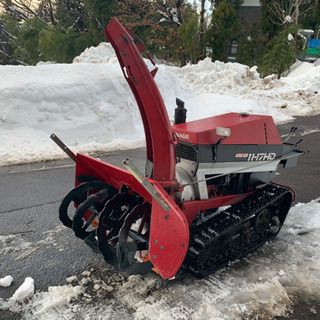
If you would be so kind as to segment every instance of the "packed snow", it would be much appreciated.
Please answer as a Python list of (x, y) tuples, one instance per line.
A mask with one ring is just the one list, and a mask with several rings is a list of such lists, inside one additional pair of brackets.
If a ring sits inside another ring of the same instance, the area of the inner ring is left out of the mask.
[[(6, 309), (21, 313), (24, 319), (155, 319), (159, 320), (174, 319), (257, 319), (260, 314), (266, 319), (289, 315), (292, 307), (292, 298), (299, 294), (306, 294), (315, 300), (320, 300), (320, 198), (305, 204), (300, 203), (291, 209), (285, 224), (277, 239), (257, 251), (210, 276), (200, 280), (189, 276), (165, 282), (156, 274), (126, 276), (107, 266), (98, 270), (86, 270), (80, 274), (67, 278), (65, 285), (49, 287), (47, 291), (35, 291), (36, 280), (27, 277), (10, 299), (0, 299), (0, 311)], [(144, 146), (144, 133), (137, 106), (110, 45), (102, 42), (98, 47), (88, 49), (70, 64), (41, 63), (36, 66), (0, 66), (0, 90), (1, 94), (0, 109), (0, 166), (53, 159), (66, 156), (48, 137), (54, 132), (75, 152), (88, 152), (114, 150)], [(172, 120), (176, 96), (185, 101), (188, 110), (187, 119), (192, 120), (229, 112), (245, 112), (272, 115), (278, 124), (290, 121), (293, 117), (319, 114), (320, 67), (307, 63), (299, 63), (288, 76), (278, 80), (276, 75), (261, 79), (256, 69), (235, 63), (212, 62), (208, 58), (195, 65), (188, 65), (182, 68), (160, 65), (155, 79)], [(18, 241), (14, 250), (19, 250), (18, 243), (23, 254), (32, 250), (37, 250), (37, 245), (19, 241), (16, 234), (6, 237), (0, 236), (0, 243)], [(0, 290), (4, 290), (15, 281), (12, 276), (0, 274)], [(0, 254), (6, 254), (11, 250), (4, 248)], [(316, 308), (310, 308), (310, 312), (316, 315)], [(59, 237), (58, 233), (52, 232), (52, 237)]]
[[(134, 97), (125, 80), (111, 45), (103, 42), (98, 47), (87, 49), (70, 64), (56, 64), (40, 63), (36, 66), (0, 66), (0, 90), (1, 94), (0, 107), (0, 133), (2, 142), (0, 146), (0, 165), (5, 165), (54, 159), (66, 156), (53, 143), (49, 137), (53, 132), (75, 152), (107, 151), (139, 147), (144, 146), (144, 133), (141, 119)], [(289, 121), (293, 117), (319, 113), (320, 66), (314, 67), (309, 63), (304, 63), (296, 69), (294, 77), (289, 76), (278, 80), (274, 75), (261, 79), (256, 69), (235, 63), (212, 62), (209, 58), (194, 65), (188, 65), (182, 68), (160, 65), (155, 79), (167, 107), (170, 119), (173, 119), (176, 96), (183, 100), (188, 110), (187, 121), (229, 112), (245, 112), (272, 115), (277, 123)]]
[(18, 288), (10, 299), (10, 301), (14, 304), (18, 302), (23, 301), (33, 296), (34, 292), (34, 279), (30, 278), (32, 277), (27, 277), (22, 285)]
[(6, 276), (2, 278), (0, 278), (0, 286), (5, 287), (7, 287), (11, 285), (13, 280), (13, 277), (11, 275), (7, 275), (9, 276)]

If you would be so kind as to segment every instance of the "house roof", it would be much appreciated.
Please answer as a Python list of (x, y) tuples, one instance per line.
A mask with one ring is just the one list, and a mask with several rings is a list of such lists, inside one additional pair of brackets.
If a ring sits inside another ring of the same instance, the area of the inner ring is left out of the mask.
[(260, 3), (259, 0), (245, 0), (242, 6), (256, 7), (260, 7)]

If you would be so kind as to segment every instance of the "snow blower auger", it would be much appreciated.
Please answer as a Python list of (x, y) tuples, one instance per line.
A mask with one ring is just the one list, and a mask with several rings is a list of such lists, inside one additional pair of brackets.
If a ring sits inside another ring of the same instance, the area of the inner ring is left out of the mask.
[[(105, 32), (115, 51), (125, 77), (133, 93), (140, 111), (145, 131), (147, 157), (145, 174), (141, 173), (129, 159), (122, 161), (126, 170), (81, 153), (75, 155), (53, 134), (52, 138), (76, 163), (75, 188), (68, 193), (61, 203), (59, 214), (61, 221), (97, 252), (102, 253), (106, 261), (117, 269), (129, 273), (143, 273), (153, 269), (165, 279), (174, 277), (179, 270), (191, 272), (199, 276), (204, 276), (245, 255), (276, 236), (282, 227), (295, 193), (290, 188), (272, 183), (279, 164), (288, 167), (295, 166), (299, 155), (303, 154), (294, 143), (282, 142), (273, 120), (270, 116), (241, 113), (229, 113), (195, 121), (186, 122), (186, 110), (182, 101), (178, 99), (174, 125), (170, 124), (165, 105), (154, 80), (157, 67), (150, 72), (141, 55), (144, 47), (137, 37), (137, 45), (130, 34), (115, 18), (108, 25)], [(292, 128), (289, 138), (296, 128)], [(224, 210), (217, 208), (229, 206)]]

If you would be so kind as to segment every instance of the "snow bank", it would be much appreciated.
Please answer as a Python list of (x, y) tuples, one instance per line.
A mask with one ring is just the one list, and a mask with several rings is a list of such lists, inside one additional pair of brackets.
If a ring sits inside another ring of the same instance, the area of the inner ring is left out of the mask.
[[(77, 63), (69, 65), (49, 65), (33, 67), (22, 67), (4, 66), (5, 72), (9, 71), (10, 75), (2, 89), (2, 102), (0, 119), (2, 123), (0, 130), (3, 141), (0, 152), (2, 161), (6, 164), (17, 162), (21, 159), (29, 161), (54, 158), (61, 153), (49, 139), (50, 133), (55, 133), (67, 142), (77, 153), (79, 144), (81, 152), (87, 152), (108, 147), (113, 149), (129, 147), (132, 140), (134, 145), (141, 145), (143, 130), (138, 120), (139, 115), (134, 105), (132, 96), (123, 83), (120, 68), (116, 65), (109, 66), (94, 64), (81, 64), (81, 69)], [(123, 124), (123, 116), (118, 115), (124, 114), (134, 121)], [(121, 136), (112, 128), (121, 128)], [(19, 80), (15, 79), (19, 72)], [(121, 105), (118, 98), (122, 97)]]
[[(113, 50), (109, 44), (102, 43), (97, 47), (86, 49), (80, 56), (75, 58), (73, 64), (40, 64), (34, 67), (28, 66), (0, 66), (0, 90), (1, 94), (0, 107), (0, 133), (1, 137), (0, 152), (0, 165), (46, 160), (65, 156), (62, 152), (49, 138), (50, 134), (54, 133), (59, 137), (75, 152), (83, 152), (104, 151), (140, 147), (144, 145), (144, 132), (137, 106), (133, 96), (124, 78)], [(168, 110), (169, 118), (173, 118), (176, 97), (185, 100), (188, 111), (187, 120), (193, 120), (232, 111), (266, 114), (272, 115), (277, 123), (288, 121), (295, 115), (305, 115), (319, 113), (320, 66), (313, 68), (299, 76), (278, 80), (274, 77), (260, 79), (256, 69), (236, 63), (211, 62), (208, 58), (195, 65), (188, 65), (182, 68), (160, 65), (155, 79)]]

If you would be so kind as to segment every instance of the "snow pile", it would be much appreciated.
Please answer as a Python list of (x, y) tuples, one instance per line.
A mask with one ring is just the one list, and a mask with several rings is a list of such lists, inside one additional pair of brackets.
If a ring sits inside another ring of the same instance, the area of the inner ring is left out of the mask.
[(110, 43), (100, 43), (97, 47), (93, 47), (87, 48), (84, 52), (80, 54), (80, 56), (74, 58), (73, 63), (97, 63), (102, 64), (106, 63), (115, 64), (117, 63), (117, 58), (115, 53)]
[(183, 79), (191, 84), (197, 94), (204, 93), (212, 93), (224, 95), (227, 91), (228, 94), (241, 95), (249, 93), (252, 88), (256, 87), (258, 82), (261, 81), (256, 67), (250, 68), (247, 66), (237, 63), (225, 63), (218, 61), (213, 62), (208, 58), (195, 65), (188, 65), (177, 70), (180, 79)]
[(304, 63), (302, 66), (308, 70), (307, 72), (302, 75), (297, 74), (293, 77), (289, 74), (287, 78), (282, 79), (283, 83), (290, 87), (294, 90), (304, 92), (309, 95), (317, 95), (319, 94), (320, 82), (320, 66), (314, 67), (313, 64), (309, 63)]
[(319, 233), (320, 231), (320, 221), (319, 217), (320, 211), (320, 199), (314, 200), (307, 204), (303, 204), (299, 203), (295, 207), (291, 209), (289, 217), (286, 221), (286, 225), (293, 228), (290, 229), (295, 236), (302, 235), (310, 241), (314, 241), (314, 233), (312, 232)]
[[(76, 286), (66, 285), (62, 286), (49, 287), (47, 292), (42, 292), (36, 293), (35, 297), (30, 303), (27, 308), (28, 308), (26, 313), (30, 315), (30, 320), (37, 316), (37, 319), (46, 319), (46, 315), (49, 314), (53, 319), (56, 315), (56, 319), (60, 319), (62, 313), (65, 319), (68, 319), (70, 314), (72, 314), (77, 310), (70, 308), (71, 302), (75, 301), (78, 297), (83, 294), (83, 288), (80, 286)], [(26, 318), (29, 319), (28, 315)]]
[[(1, 99), (0, 104), (0, 133), (2, 140), (0, 147), (0, 165), (28, 162), (64, 157), (63, 152), (48, 138), (52, 132), (59, 137), (75, 152), (105, 151), (139, 147), (144, 146), (144, 132), (139, 112), (134, 98), (124, 78), (113, 50), (109, 44), (102, 43), (97, 47), (91, 47), (75, 58), (73, 64), (40, 64), (36, 67), (26, 66), (0, 66), (1, 79), (0, 84)], [(155, 79), (168, 110), (169, 116), (172, 120), (176, 96), (185, 101), (188, 110), (187, 121), (225, 113), (231, 111), (256, 113), (272, 115), (277, 123), (289, 121), (294, 115), (319, 114), (320, 66), (314, 67), (303, 74), (300, 66), (300, 76), (290, 77), (279, 80), (272, 76), (265, 79), (260, 79), (256, 69), (236, 63), (211, 62), (209, 58), (194, 65), (188, 65), (182, 68), (160, 65)]]
[(13, 312), (24, 312), (24, 319), (77, 319), (74, 316), (77, 308), (73, 309), (71, 303), (79, 298), (77, 297), (83, 294), (83, 288), (80, 286), (73, 286), (69, 285), (61, 286), (49, 287), (47, 292), (38, 292), (34, 295), (34, 280), (28, 276), (22, 285), (17, 290), (9, 300), (0, 304), (0, 310), (10, 309)]
[[(250, 68), (247, 66), (236, 63), (223, 63), (218, 61), (212, 62), (208, 58), (195, 65), (189, 65), (177, 70), (177, 73), (180, 80), (184, 81), (194, 89), (193, 95), (188, 103), (192, 106), (194, 105), (201, 106), (201, 112), (198, 112), (198, 116), (206, 117), (231, 111), (243, 111), (271, 115), (277, 123), (282, 123), (290, 120), (290, 116), (302, 116), (314, 114), (318, 114), (320, 111), (318, 100), (320, 91), (320, 67), (306, 62), (300, 64), (299, 67), (293, 70), (294, 78), (289, 75), (278, 80), (276, 75), (272, 75), (262, 79), (260, 78), (256, 67)], [(203, 109), (210, 110), (206, 113)]]

